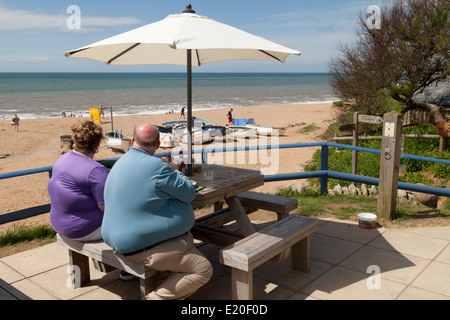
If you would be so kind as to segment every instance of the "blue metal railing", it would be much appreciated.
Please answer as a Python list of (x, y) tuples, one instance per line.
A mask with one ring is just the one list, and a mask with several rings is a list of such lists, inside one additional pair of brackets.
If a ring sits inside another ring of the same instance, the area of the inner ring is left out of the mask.
[[(310, 172), (302, 172), (271, 175), (265, 175), (264, 182), (292, 180), (315, 178), (320, 178), (320, 189), (321, 193), (326, 193), (327, 189), (328, 179), (335, 179), (367, 184), (372, 185), (379, 185), (379, 179), (328, 170), (328, 157), (329, 147), (333, 147), (377, 154), (381, 154), (380, 150), (358, 147), (327, 142), (319, 142), (315, 143), (307, 143), (276, 145), (255, 146), (221, 147), (191, 150), (195, 154), (202, 154), (202, 162), (207, 164), (207, 154), (217, 152), (230, 152), (260, 150), (281, 149), (311, 147), (321, 147), (321, 170)], [(11, 222), (50, 212), (50, 204), (39, 206), (5, 214), (0, 215), (0, 224)], [(425, 186), (402, 182), (398, 182), (398, 188), (400, 189), (450, 197), (450, 189)], [(52, 166), (40, 168), (0, 174), (0, 180), (28, 175), (48, 172), (51, 178)], [(405, 158), (444, 164), (450, 165), (450, 161), (441, 159), (423, 157), (405, 154)], [(154, 154), (158, 157), (171, 156), (184, 152), (183, 150), (173, 151)], [(121, 158), (112, 158), (106, 160), (117, 160)]]

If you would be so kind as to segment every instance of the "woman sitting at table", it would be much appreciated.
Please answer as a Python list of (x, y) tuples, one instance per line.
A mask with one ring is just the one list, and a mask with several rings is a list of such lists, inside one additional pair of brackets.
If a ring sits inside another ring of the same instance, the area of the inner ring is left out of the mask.
[(109, 173), (108, 169), (93, 159), (103, 138), (102, 128), (92, 121), (85, 121), (72, 126), (73, 149), (59, 158), (53, 166), (52, 176), (47, 186), (51, 204), (50, 219), (53, 229), (57, 232), (69, 238), (81, 241), (93, 241), (102, 239), (101, 230), (104, 208), (104, 199), (103, 195), (106, 179)]

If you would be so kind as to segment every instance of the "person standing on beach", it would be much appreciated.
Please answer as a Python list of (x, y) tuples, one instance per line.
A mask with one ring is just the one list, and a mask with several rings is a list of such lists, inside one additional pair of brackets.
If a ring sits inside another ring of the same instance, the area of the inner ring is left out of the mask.
[(19, 130), (19, 125), (20, 119), (17, 115), (17, 113), (11, 120), (11, 125), (13, 126), (13, 130), (14, 132), (18, 132)]
[(192, 294), (209, 281), (212, 274), (212, 265), (195, 246), (190, 230), (195, 223), (195, 216), (190, 202), (195, 198), (195, 189), (190, 179), (170, 164), (160, 158), (153, 156), (160, 145), (158, 130), (150, 124), (145, 123), (135, 127), (129, 151), (116, 162), (107, 179), (105, 187), (105, 213), (102, 226), (102, 234), (104, 241), (124, 259), (157, 270), (170, 272), (163, 282), (144, 298), (151, 300), (167, 300), (184, 299)]
[(233, 119), (232, 115), (233, 109), (232, 107), (228, 112), (227, 114), (228, 120), (228, 126), (229, 126), (233, 124)]
[(181, 113), (180, 118), (185, 118), (185, 106), (183, 106), (181, 110)]

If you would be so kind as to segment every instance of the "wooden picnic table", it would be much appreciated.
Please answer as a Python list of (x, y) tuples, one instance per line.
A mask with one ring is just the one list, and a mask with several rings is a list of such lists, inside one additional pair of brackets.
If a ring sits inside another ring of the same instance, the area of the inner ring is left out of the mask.
[[(264, 184), (264, 177), (260, 171), (217, 165), (202, 164), (202, 172), (195, 172), (189, 177), (199, 185), (206, 185), (203, 172), (210, 170), (214, 171), (213, 185), (197, 192), (195, 199), (191, 202), (192, 206), (204, 206), (209, 204), (214, 205), (224, 200), (228, 206), (228, 208), (216, 211), (204, 217), (198, 218), (192, 231), (195, 238), (220, 245), (225, 246), (240, 240), (244, 236), (248, 236), (256, 231), (254, 227), (251, 223), (246, 211), (238, 198), (238, 194), (255, 188)], [(231, 221), (236, 221), (241, 233), (231, 232), (223, 229), (222, 226)]]

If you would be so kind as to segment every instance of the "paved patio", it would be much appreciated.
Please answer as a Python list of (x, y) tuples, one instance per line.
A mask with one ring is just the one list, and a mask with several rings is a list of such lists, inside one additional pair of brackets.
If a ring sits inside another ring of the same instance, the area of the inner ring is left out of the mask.
[[(290, 269), (290, 260), (279, 263), (269, 261), (254, 271), (254, 296), (255, 300), (402, 300), (450, 300), (450, 227), (416, 228), (399, 230), (379, 228), (371, 230), (361, 229), (353, 222), (334, 220), (321, 220), (321, 226), (311, 239), (311, 272), (305, 273)], [(85, 287), (73, 290), (66, 287), (68, 262), (67, 250), (53, 243), (48, 245), (0, 259), (0, 300), (11, 299), (60, 300), (132, 300), (139, 299), (139, 280), (124, 281), (120, 280), (118, 270), (105, 275), (91, 267), (91, 282)], [(229, 300), (231, 295), (231, 274), (229, 268), (220, 264), (218, 257), (219, 247), (208, 244), (199, 244), (199, 249), (213, 262), (214, 274), (209, 283), (194, 294), (188, 300)], [(373, 270), (378, 270), (382, 273), (377, 277)]]

